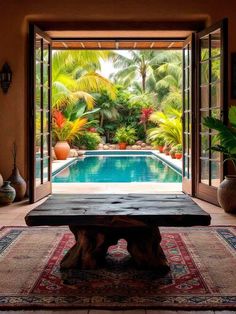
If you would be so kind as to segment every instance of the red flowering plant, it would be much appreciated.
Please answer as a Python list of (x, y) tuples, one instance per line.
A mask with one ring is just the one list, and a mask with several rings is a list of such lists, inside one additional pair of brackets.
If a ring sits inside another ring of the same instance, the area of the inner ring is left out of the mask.
[(71, 121), (64, 116), (62, 112), (58, 110), (54, 110), (52, 115), (53, 117), (53, 126), (52, 130), (53, 130), (54, 139), (57, 141), (63, 141), (72, 142), (79, 134), (84, 128), (87, 123), (87, 119), (85, 118), (77, 118), (76, 120), (72, 121)]
[(140, 123), (143, 124), (145, 133), (146, 133), (147, 129), (147, 124), (150, 116), (153, 112), (154, 111), (153, 108), (149, 107), (145, 108), (142, 108), (141, 110)]

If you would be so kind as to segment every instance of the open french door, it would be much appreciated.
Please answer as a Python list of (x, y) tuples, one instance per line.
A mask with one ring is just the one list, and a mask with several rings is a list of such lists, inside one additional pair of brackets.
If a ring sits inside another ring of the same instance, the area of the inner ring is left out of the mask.
[(192, 195), (194, 194), (194, 185), (195, 181), (194, 179), (195, 175), (194, 171), (194, 163), (195, 145), (192, 143), (195, 143), (195, 134), (194, 130), (195, 126), (195, 68), (195, 34), (191, 34), (185, 41), (183, 45), (183, 85), (183, 112), (182, 116), (183, 134), (183, 173), (182, 190), (186, 193)]
[(219, 152), (214, 152), (211, 148), (218, 143), (215, 131), (207, 128), (202, 124), (204, 117), (215, 117), (224, 121), (226, 120), (227, 112), (227, 81), (228, 77), (227, 68), (227, 20), (224, 20), (197, 34), (197, 45), (198, 49), (197, 58), (197, 98), (196, 109), (197, 125), (196, 132), (197, 138), (196, 167), (197, 171), (196, 184), (196, 196), (213, 204), (217, 204), (217, 188), (222, 180), (224, 175), (223, 157)]
[(51, 193), (51, 141), (51, 40), (47, 35), (34, 25), (31, 25), (30, 30), (30, 70), (29, 93), (29, 136), (30, 142), (29, 155), (30, 169), (29, 173), (30, 187), (29, 194), (31, 203), (35, 202)]

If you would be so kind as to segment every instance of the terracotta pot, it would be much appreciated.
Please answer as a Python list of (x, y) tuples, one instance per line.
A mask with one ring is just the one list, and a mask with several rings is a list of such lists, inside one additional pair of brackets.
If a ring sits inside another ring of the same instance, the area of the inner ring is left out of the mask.
[(125, 150), (127, 146), (127, 143), (120, 143), (118, 144), (119, 146), (120, 151), (121, 150)]
[(232, 213), (236, 213), (236, 175), (229, 175), (225, 177), (225, 178), (220, 184), (217, 191), (217, 195), (218, 201), (221, 207), (227, 212)]
[(11, 176), (7, 180), (11, 182), (11, 186), (15, 189), (16, 193), (15, 201), (19, 201), (23, 200), (26, 192), (26, 183), (25, 181), (20, 174), (18, 168), (16, 167), (13, 168)]
[(182, 157), (182, 153), (175, 153), (176, 160), (177, 159), (181, 159)]
[(65, 160), (69, 157), (70, 147), (67, 141), (58, 141), (54, 147), (54, 151), (56, 156), (58, 160)]
[(163, 154), (164, 146), (158, 146), (158, 149), (161, 154), (162, 152)]
[(170, 155), (172, 159), (176, 159), (175, 153), (170, 153)]
[(0, 204), (4, 205), (8, 205), (12, 203), (14, 201), (16, 194), (15, 189), (10, 185), (10, 181), (4, 181), (4, 182), (1, 188), (0, 189)]

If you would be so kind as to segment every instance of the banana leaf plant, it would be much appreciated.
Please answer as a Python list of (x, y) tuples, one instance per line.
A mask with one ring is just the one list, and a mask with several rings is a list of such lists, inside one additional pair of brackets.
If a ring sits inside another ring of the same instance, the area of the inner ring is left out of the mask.
[(224, 162), (228, 160), (231, 161), (234, 167), (236, 173), (236, 106), (232, 106), (229, 110), (229, 112), (228, 116), (230, 124), (229, 126), (225, 125), (222, 121), (213, 117), (208, 117), (204, 118), (203, 125), (209, 128), (210, 129), (218, 131), (217, 135), (217, 139), (218, 139), (220, 144), (211, 147), (211, 150), (219, 152), (224, 154), (225, 157)]

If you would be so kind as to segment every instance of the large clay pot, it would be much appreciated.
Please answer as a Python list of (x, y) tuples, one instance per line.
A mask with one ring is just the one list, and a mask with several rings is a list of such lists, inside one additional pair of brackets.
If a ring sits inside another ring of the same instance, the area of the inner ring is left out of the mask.
[(121, 150), (125, 150), (127, 146), (127, 143), (119, 143), (119, 149)]
[(68, 141), (58, 141), (54, 147), (54, 151), (56, 156), (58, 160), (65, 160), (69, 157), (70, 147), (68, 143), (66, 142)]
[(18, 168), (16, 167), (13, 168), (11, 176), (7, 180), (11, 182), (11, 186), (15, 189), (16, 193), (15, 201), (20, 201), (24, 199), (26, 192), (26, 183), (25, 181), (20, 174)]
[(1, 188), (0, 189), (0, 204), (3, 205), (7, 205), (11, 204), (14, 200), (16, 195), (15, 189), (10, 185), (10, 181), (4, 181), (4, 182)]
[(3, 184), (3, 178), (1, 174), (0, 175), (0, 188)]
[(236, 213), (236, 175), (229, 175), (225, 177), (225, 178), (218, 187), (217, 194), (218, 201), (221, 207), (227, 212), (232, 213)]

